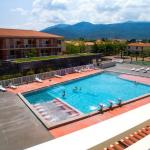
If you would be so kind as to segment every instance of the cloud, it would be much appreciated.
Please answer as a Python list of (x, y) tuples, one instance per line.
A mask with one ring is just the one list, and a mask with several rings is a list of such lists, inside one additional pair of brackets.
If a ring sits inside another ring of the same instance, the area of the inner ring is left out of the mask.
[(123, 22), (131, 20), (136, 21), (150, 21), (150, 18), (148, 14), (150, 13), (150, 9), (149, 4), (150, 0), (136, 0), (136, 2), (132, 0), (34, 0), (32, 5), (32, 9), (30, 12), (21, 8), (17, 8), (12, 11), (16, 12), (20, 12), (21, 15), (28, 15), (29, 21), (30, 22), (25, 24), (27, 25), (19, 25), (26, 28), (29, 23), (29, 28), (43, 29), (44, 28), (51, 25), (62, 23), (72, 24), (81, 21), (88, 21), (94, 23), (110, 23)]
[(28, 11), (23, 9), (24, 8), (14, 8), (16, 9), (11, 9), (12, 12), (19, 13), (22, 15), (27, 15), (28, 13)]

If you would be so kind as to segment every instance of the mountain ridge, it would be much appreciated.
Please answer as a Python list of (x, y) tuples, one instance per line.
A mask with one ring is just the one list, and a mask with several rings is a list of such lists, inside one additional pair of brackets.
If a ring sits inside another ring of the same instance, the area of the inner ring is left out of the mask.
[(67, 39), (73, 39), (82, 38), (80, 37), (87, 39), (97, 39), (101, 38), (118, 39), (150, 39), (150, 22), (135, 22), (130, 21), (122, 23), (106, 24), (93, 24), (89, 22), (80, 22), (72, 25), (68, 24), (60, 24), (53, 26), (47, 28), (42, 30), (42, 32), (57, 34), (63, 36)]

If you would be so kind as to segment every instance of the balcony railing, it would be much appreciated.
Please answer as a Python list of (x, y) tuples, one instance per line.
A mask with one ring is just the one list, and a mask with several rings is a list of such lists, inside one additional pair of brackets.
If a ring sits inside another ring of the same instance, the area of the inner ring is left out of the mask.
[(10, 47), (7, 47), (12, 49), (19, 48), (35, 48), (40, 47), (38, 48), (49, 47), (59, 47), (62, 45), (58, 44), (41, 44), (37, 45), (33, 44), (29, 44), (25, 45), (10, 45)]

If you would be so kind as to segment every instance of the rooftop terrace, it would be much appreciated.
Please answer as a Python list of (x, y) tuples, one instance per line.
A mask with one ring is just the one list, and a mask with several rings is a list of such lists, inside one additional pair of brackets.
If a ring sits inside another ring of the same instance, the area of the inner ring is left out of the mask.
[[(109, 121), (113, 117), (122, 115), (127, 113), (127, 111), (137, 109), (150, 103), (150, 97), (147, 97), (133, 103), (126, 105), (121, 108), (114, 109), (113, 111), (109, 111), (103, 114), (104, 115), (98, 114), (99, 115), (90, 116), (89, 118), (80, 120), (48, 131), (44, 126), (35, 116), (21, 100), (16, 94), (20, 92), (24, 92), (33, 90), (58, 83), (66, 81), (72, 79), (88, 75), (92, 73), (95, 73), (99, 70), (94, 70), (94, 71), (79, 73), (70, 74), (66, 75), (62, 78), (51, 78), (51, 81), (47, 80), (44, 80), (43, 83), (31, 83), (24, 85), (19, 86), (16, 90), (9, 90), (9, 92), (4, 93), (0, 93), (0, 103), (2, 107), (0, 109), (0, 142), (2, 150), (11, 150), (13, 149), (18, 150), (30, 147), (50, 140), (79, 130), (88, 127), (92, 125), (103, 123), (104, 120)], [(129, 70), (133, 67), (141, 67), (141, 66), (125, 64), (120, 64), (116, 66), (105, 70), (109, 71), (114, 71), (132, 74), (128, 77), (133, 77), (139, 82), (145, 82), (149, 84), (150, 78), (149, 73), (135, 72)], [(94, 134), (92, 136), (98, 136), (100, 135)], [(106, 131), (105, 127), (101, 130)], [(137, 120), (144, 118), (139, 118), (139, 114)], [(134, 115), (138, 115), (135, 112)], [(91, 132), (94, 133), (94, 130)], [(140, 111), (143, 112), (145, 111)]]

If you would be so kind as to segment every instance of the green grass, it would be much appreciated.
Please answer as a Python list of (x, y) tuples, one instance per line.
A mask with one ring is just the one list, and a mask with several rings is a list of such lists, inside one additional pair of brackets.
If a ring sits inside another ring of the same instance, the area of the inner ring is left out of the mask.
[(134, 61), (133, 64), (141, 65), (150, 66), (150, 61)]
[(50, 56), (35, 57), (25, 58), (21, 58), (13, 60), (12, 62), (19, 63), (27, 62), (38, 61), (48, 60), (53, 59), (66, 58), (80, 56), (86, 56), (95, 55), (92, 53), (78, 53), (80, 54), (76, 54), (64, 55)]

